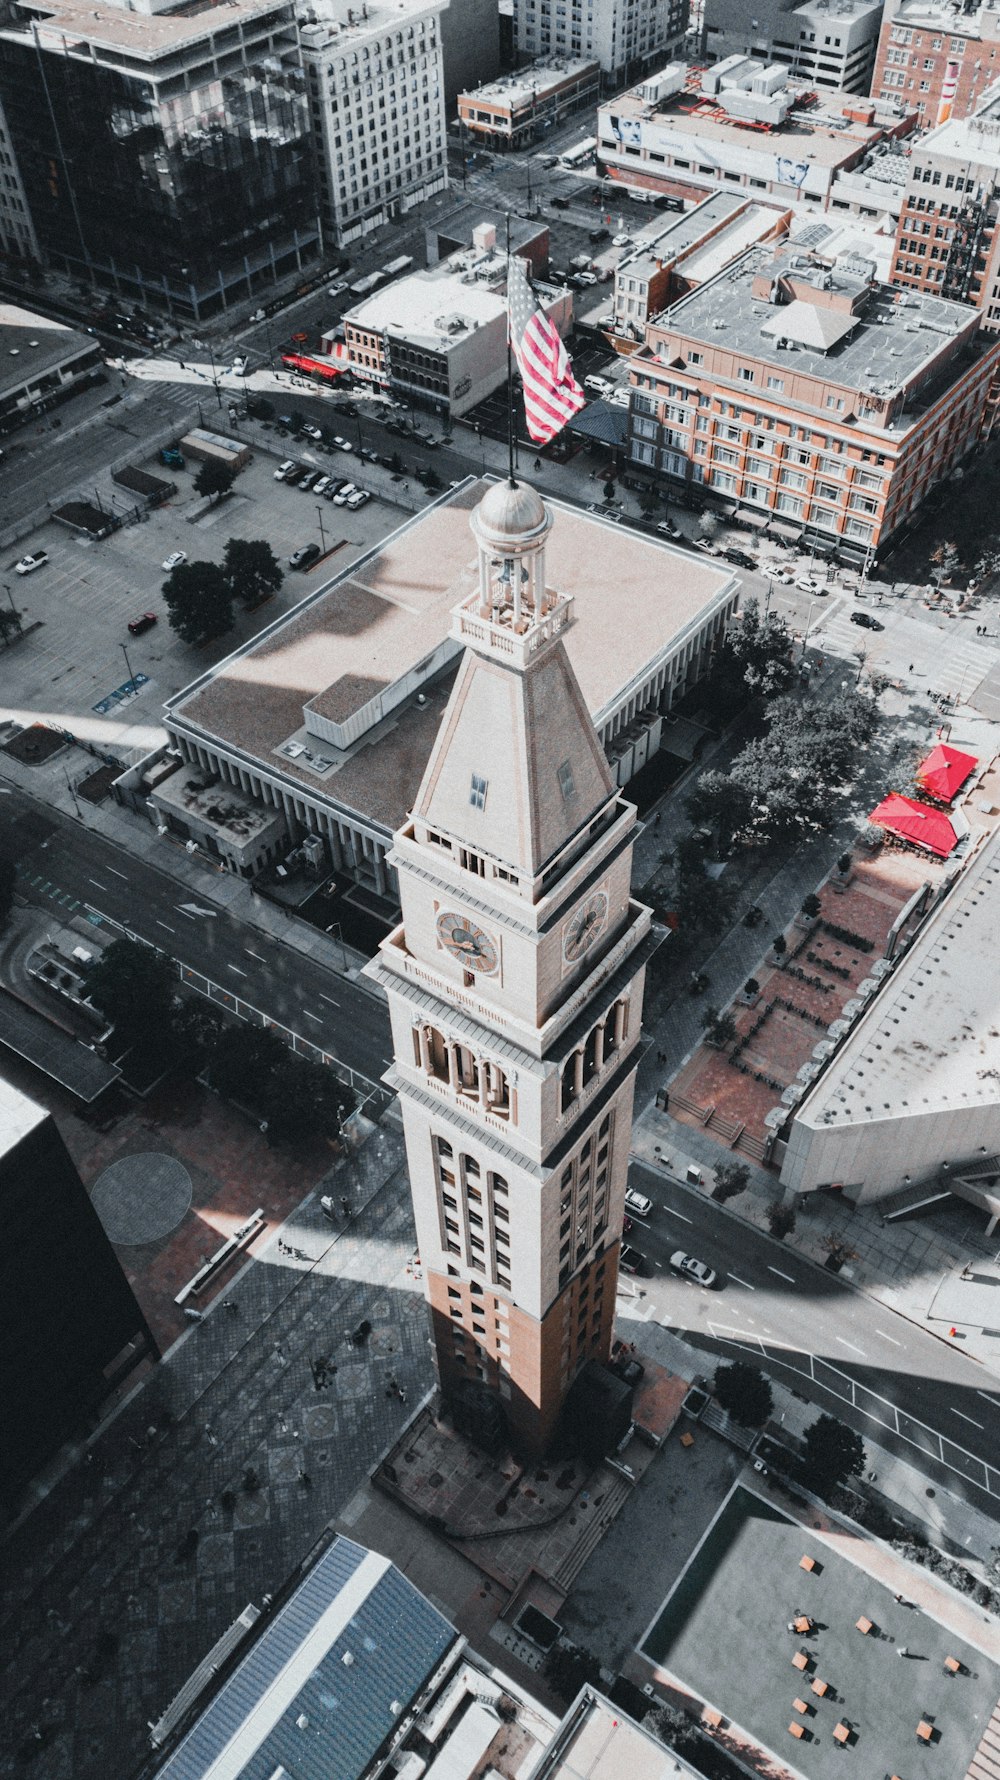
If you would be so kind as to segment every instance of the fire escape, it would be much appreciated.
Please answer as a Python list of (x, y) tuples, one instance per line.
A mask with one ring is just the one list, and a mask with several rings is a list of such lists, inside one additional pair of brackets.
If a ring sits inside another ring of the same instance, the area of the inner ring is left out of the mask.
[(993, 224), (986, 203), (980, 195), (966, 203), (957, 219), (949, 248), (940, 295), (953, 301), (968, 302), (973, 279), (979, 269), (978, 263), (984, 235)]

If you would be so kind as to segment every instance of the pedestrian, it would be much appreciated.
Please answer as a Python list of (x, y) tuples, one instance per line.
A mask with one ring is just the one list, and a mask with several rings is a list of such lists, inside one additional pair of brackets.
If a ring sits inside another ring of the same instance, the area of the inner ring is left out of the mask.
[(541, 469), (542, 465), (540, 456), (536, 456), (533, 467), (537, 471)]

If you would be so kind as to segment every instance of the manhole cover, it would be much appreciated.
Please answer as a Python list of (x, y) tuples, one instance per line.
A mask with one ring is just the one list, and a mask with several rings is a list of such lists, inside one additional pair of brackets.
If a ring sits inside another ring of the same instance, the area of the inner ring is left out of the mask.
[(176, 1159), (163, 1153), (145, 1152), (121, 1158), (102, 1172), (93, 1189), (92, 1201), (110, 1242), (126, 1246), (137, 1246), (160, 1239), (174, 1230), (186, 1215), (192, 1201), (192, 1182), (187, 1169)]

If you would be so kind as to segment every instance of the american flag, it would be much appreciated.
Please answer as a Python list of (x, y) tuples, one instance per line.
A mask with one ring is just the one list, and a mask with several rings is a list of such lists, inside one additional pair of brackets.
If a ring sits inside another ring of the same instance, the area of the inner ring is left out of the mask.
[(573, 376), (570, 360), (555, 325), (539, 308), (529, 284), (524, 262), (515, 256), (508, 260), (508, 319), (511, 344), (522, 377), (527, 428), (532, 440), (537, 443), (549, 442), (585, 404), (585, 395)]

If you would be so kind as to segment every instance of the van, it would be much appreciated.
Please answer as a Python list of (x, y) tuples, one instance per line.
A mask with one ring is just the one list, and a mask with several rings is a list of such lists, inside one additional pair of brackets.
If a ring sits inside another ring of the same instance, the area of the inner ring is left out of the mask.
[(628, 1186), (625, 1192), (625, 1209), (630, 1215), (648, 1218), (653, 1208), (651, 1199)]
[(599, 397), (606, 397), (613, 390), (613, 385), (605, 377), (595, 374), (589, 374), (584, 379), (584, 389)]

